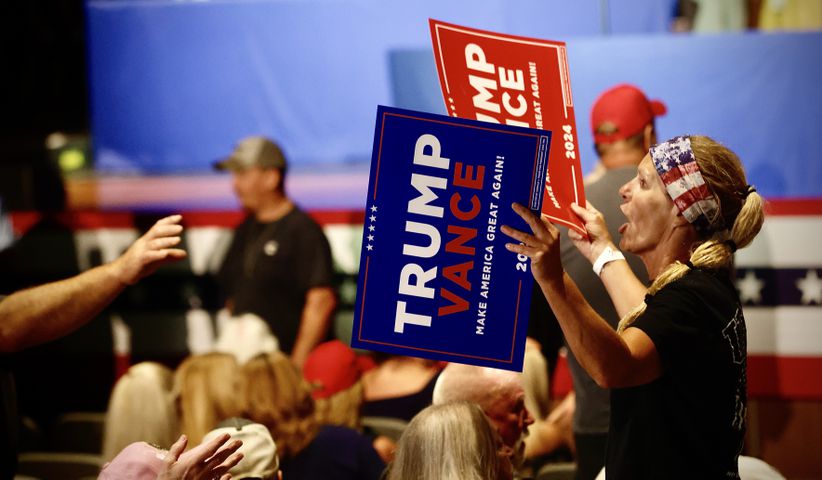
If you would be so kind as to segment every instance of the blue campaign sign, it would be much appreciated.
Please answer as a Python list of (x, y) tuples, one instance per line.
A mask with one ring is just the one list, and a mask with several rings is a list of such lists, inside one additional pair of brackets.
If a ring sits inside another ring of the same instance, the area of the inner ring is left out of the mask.
[(511, 239), (500, 232), (501, 224), (527, 231), (527, 225), (511, 209), (512, 202), (522, 203), (535, 212), (540, 212), (551, 132), (500, 125), (380, 106), (377, 113), (352, 342), (353, 347), (398, 354), (521, 371), (533, 280), (528, 259), (507, 251), (503, 245)]

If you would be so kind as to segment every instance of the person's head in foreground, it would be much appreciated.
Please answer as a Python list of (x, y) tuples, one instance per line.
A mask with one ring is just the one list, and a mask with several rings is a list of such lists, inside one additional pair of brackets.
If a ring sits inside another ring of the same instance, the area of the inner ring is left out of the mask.
[(459, 401), (473, 402), (480, 406), (498, 432), (504, 444), (512, 449), (514, 457), (513, 461), (516, 467), (520, 466), (524, 453), (524, 440), (527, 433), (527, 427), (535, 421), (525, 407), (525, 395), (520, 373), (504, 370), (451, 363), (443, 371), (438, 379), (434, 389), (432, 402), (436, 405)]
[(239, 440), (232, 440), (228, 434), (222, 433), (186, 452), (187, 439), (184, 434), (174, 443), (168, 451), (152, 446), (145, 442), (136, 442), (127, 446), (116, 456), (102, 468), (97, 480), (228, 480), (232, 477), (229, 471), (242, 460), (243, 454), (237, 451), (243, 443)]
[(173, 372), (163, 365), (152, 362), (142, 362), (129, 368), (128, 372), (119, 379), (112, 390), (106, 416), (103, 446), (103, 459), (110, 460), (129, 444), (140, 440), (166, 448), (171, 446), (179, 435), (178, 419), (173, 394)]
[(205, 435), (204, 442), (208, 442), (224, 434), (230, 435), (231, 439), (243, 441), (239, 451), (243, 456), (239, 463), (228, 471), (234, 479), (249, 479), (271, 480), (279, 478), (279, 459), (277, 453), (277, 447), (268, 430), (265, 426), (243, 418), (235, 417), (222, 422), (213, 430)]
[(303, 378), (300, 372), (287, 356), (279, 352), (261, 354), (248, 361), (241, 369), (240, 392), (246, 403), (244, 416), (267, 427), (277, 445), (278, 452), (284, 460), (296, 455), (312, 442), (317, 435), (319, 427), (315, 415), (315, 405), (311, 395), (311, 387)]
[(510, 480), (513, 474), (510, 459), (511, 450), (503, 444), (499, 435), (491, 425), (480, 407), (471, 402), (454, 402), (428, 407), (415, 416), (404, 431), (399, 441), (394, 461), (389, 468), (387, 480)]
[[(764, 219), (763, 200), (747, 182), (745, 173), (738, 157), (729, 149), (705, 136), (683, 136), (674, 138), (653, 147), (640, 164), (637, 177), (619, 190), (624, 202), (621, 208), (628, 222), (621, 227), (620, 248), (639, 255), (645, 263), (653, 282), (648, 291), (651, 296), (668, 284), (680, 278), (693, 268), (726, 269), (731, 266), (734, 251), (750, 244), (760, 229)], [(644, 309), (644, 302), (620, 323), (621, 331), (641, 314)]]
[(242, 397), (238, 392), (239, 370), (235, 357), (231, 354), (213, 352), (206, 354), (189, 356), (179, 366), (175, 375), (175, 389), (177, 393), (180, 412), (180, 428), (193, 442), (199, 442), (207, 432), (214, 428), (222, 420), (241, 415)]

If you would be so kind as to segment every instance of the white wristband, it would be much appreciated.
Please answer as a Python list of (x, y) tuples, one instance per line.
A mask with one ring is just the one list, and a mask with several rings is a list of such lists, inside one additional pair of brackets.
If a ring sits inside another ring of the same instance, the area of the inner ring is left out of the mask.
[(597, 258), (593, 264), (593, 270), (597, 276), (600, 276), (602, 270), (607, 263), (618, 260), (625, 260), (624, 254), (618, 250), (613, 249), (608, 245), (600, 254)]

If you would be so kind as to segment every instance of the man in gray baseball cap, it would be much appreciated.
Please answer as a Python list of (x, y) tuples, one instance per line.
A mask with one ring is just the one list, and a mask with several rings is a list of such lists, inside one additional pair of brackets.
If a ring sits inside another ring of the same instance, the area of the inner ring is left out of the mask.
[(249, 215), (235, 231), (234, 238), (218, 275), (218, 281), (226, 298), (226, 306), (234, 315), (253, 313), (263, 318), (279, 341), (280, 347), (300, 367), (311, 349), (327, 337), (330, 321), (336, 305), (336, 296), (332, 286), (333, 274), (330, 246), (320, 226), (286, 195), (284, 184), (288, 162), (281, 148), (270, 139), (260, 136), (251, 136), (241, 140), (230, 155), (213, 166), (218, 169), (232, 172), (234, 190), (243, 208)]
[(263, 136), (251, 136), (243, 139), (239, 142), (231, 155), (215, 163), (215, 168), (219, 170), (227, 170), (234, 171), (247, 169), (255, 166), (263, 168), (274, 168), (283, 170), (287, 168), (287, 163), (284, 155), (280, 147), (275, 143), (269, 139)]

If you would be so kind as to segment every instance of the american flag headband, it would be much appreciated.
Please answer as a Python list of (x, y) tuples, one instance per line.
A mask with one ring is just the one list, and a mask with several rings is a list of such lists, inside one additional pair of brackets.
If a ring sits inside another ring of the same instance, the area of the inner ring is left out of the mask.
[(705, 182), (697, 163), (688, 137), (680, 136), (651, 147), (650, 154), (656, 169), (665, 186), (668, 193), (679, 210), (688, 222), (692, 224), (700, 235), (704, 236), (714, 231), (721, 229), (722, 219), (719, 213), (719, 204), (716, 197)]

